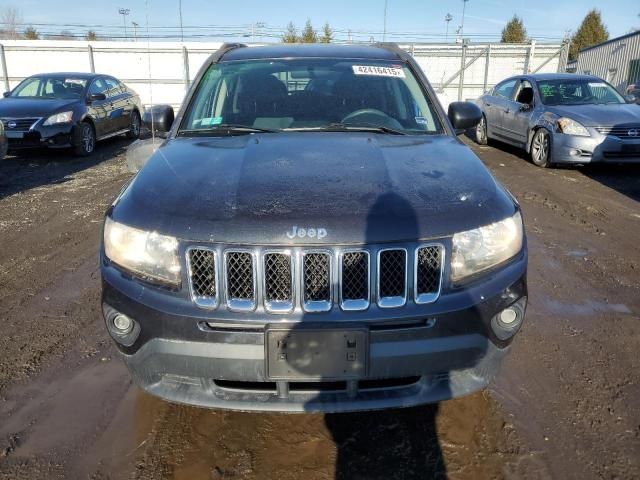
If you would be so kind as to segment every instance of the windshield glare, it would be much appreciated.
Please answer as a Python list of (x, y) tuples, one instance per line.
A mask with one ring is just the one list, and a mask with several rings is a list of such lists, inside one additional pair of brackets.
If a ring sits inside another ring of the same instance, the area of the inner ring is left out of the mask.
[(55, 76), (49, 77), (38, 76), (29, 78), (23, 81), (11, 94), (12, 97), (23, 97), (49, 99), (73, 99), (80, 98), (85, 87), (87, 80), (80, 78)]
[(183, 120), (179, 134), (205, 134), (222, 125), (229, 125), (274, 130), (320, 130), (338, 125), (342, 128), (381, 127), (409, 134), (441, 133), (442, 128), (430, 101), (425, 95), (414, 75), (406, 65), (393, 62), (337, 59), (307, 59), (298, 60), (268, 59), (213, 64), (204, 75)]
[(569, 80), (561, 79), (559, 80), (547, 80), (538, 82), (538, 86), (542, 102), (546, 105), (572, 105), (595, 104), (618, 104), (625, 103), (624, 99), (616, 90), (606, 83), (602, 81), (585, 79), (571, 79)]

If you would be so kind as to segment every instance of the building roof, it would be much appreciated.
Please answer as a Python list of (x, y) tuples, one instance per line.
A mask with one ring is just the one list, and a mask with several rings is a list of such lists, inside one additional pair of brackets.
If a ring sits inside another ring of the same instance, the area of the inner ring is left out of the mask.
[(631, 37), (638, 35), (640, 35), (640, 30), (633, 32), (614, 38), (598, 44), (583, 48), (583, 49), (579, 50), (579, 53), (596, 48), (614, 42)]
[(264, 46), (235, 48), (225, 53), (221, 60), (226, 61), (271, 58), (350, 58), (384, 60), (399, 60), (400, 56), (389, 47), (370, 45), (355, 45), (317, 44), (281, 44)]

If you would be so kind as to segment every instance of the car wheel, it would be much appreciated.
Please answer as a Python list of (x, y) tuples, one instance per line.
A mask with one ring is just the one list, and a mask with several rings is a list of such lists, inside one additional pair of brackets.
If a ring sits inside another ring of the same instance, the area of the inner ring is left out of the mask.
[(74, 150), (76, 155), (81, 156), (89, 156), (94, 150), (96, 141), (95, 134), (94, 130), (91, 124), (87, 122), (82, 122), (79, 126), (79, 141)]
[(138, 139), (140, 135), (141, 125), (141, 119), (139, 114), (137, 110), (134, 110), (131, 114), (131, 118), (130, 123), (129, 130), (126, 134), (127, 138), (134, 139)]
[(487, 145), (488, 141), (487, 132), (487, 128), (486, 119), (483, 114), (480, 121), (477, 125), (475, 129), (475, 140), (478, 144), (483, 145)]
[(533, 137), (530, 149), (531, 160), (536, 165), (543, 168), (551, 166), (551, 138), (548, 131), (544, 128), (540, 128), (535, 133)]

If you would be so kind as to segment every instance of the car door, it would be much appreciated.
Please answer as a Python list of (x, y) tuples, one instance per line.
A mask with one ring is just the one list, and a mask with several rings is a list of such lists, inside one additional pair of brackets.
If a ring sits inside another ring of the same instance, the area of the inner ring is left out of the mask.
[[(107, 97), (106, 99), (107, 87), (103, 77), (94, 78), (88, 88), (88, 112), (95, 124), (96, 136), (98, 138), (108, 134), (113, 128), (110, 116), (111, 107), (111, 103)], [(99, 99), (91, 100), (91, 95), (95, 94), (101, 94), (105, 95), (105, 99)]]
[(485, 113), (487, 121), (487, 125), (489, 136), (494, 136), (500, 139), (504, 139), (504, 119), (503, 115), (510, 101), (516, 84), (518, 79), (509, 79), (500, 83), (494, 88), (493, 93), (485, 102)]
[(106, 76), (108, 77), (104, 77), (107, 88), (107, 98), (110, 102), (111, 112), (110, 111), (111, 121), (111, 133), (129, 128), (130, 118), (130, 110), (127, 109), (127, 101), (125, 91), (124, 93), (121, 85), (115, 78)]
[(528, 135), (530, 120), (534, 106), (534, 92), (532, 84), (525, 78), (519, 80), (513, 91), (513, 98), (508, 101), (504, 113), (504, 129), (505, 139), (511, 143), (521, 147), (525, 147), (528, 140)]

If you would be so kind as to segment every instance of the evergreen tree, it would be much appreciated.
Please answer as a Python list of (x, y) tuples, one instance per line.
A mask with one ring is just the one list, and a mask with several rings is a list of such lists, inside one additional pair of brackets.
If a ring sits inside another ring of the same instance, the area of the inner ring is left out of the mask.
[(328, 23), (329, 22), (326, 22), (323, 27), (323, 32), (321, 37), (320, 38), (320, 42), (323, 43), (331, 43), (333, 40), (333, 31)]
[(576, 59), (580, 50), (605, 41), (609, 39), (609, 34), (606, 28), (602, 22), (601, 14), (598, 10), (594, 9), (587, 13), (580, 26), (572, 38), (569, 50), (569, 59)]
[(305, 43), (318, 43), (318, 36), (311, 23), (311, 19), (307, 19), (305, 26), (301, 34), (300, 42)]
[(28, 40), (37, 40), (40, 38), (38, 32), (31, 26), (30, 26), (24, 30), (24, 38)]
[(85, 35), (85, 40), (90, 41), (96, 41), (97, 39), (97, 35), (94, 30), (89, 30)]
[(285, 43), (296, 43), (299, 41), (297, 33), (297, 30), (293, 22), (289, 22), (289, 23), (285, 32), (282, 37), (282, 42)]
[(508, 22), (502, 31), (501, 42), (504, 43), (523, 43), (527, 41), (526, 34), (526, 30), (523, 23), (522, 19), (515, 14), (512, 19)]

